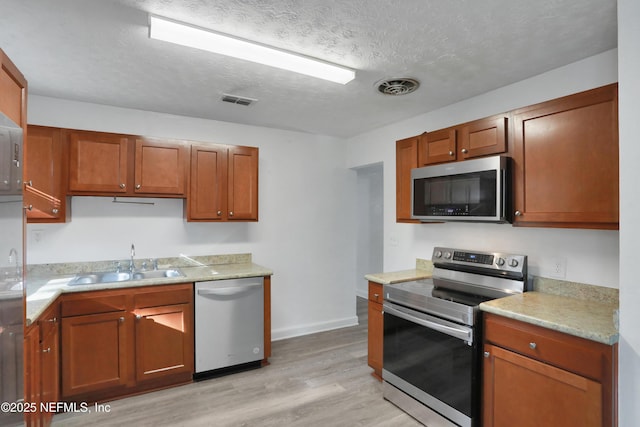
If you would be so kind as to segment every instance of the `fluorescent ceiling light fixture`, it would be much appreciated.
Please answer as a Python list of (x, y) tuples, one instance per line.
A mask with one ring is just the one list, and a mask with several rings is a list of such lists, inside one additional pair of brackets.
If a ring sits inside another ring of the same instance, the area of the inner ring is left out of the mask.
[(291, 71), (343, 84), (347, 83), (355, 78), (355, 71), (350, 69), (308, 57), (288, 52), (249, 41), (159, 17), (151, 14), (149, 20), (150, 31), (149, 38), (165, 41), (257, 63)]

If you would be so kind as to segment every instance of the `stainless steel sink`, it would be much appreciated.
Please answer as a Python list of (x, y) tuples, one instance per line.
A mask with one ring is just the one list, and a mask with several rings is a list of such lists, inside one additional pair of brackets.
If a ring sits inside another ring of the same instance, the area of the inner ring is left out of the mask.
[(136, 272), (133, 275), (132, 280), (138, 280), (154, 278), (165, 278), (182, 277), (186, 276), (180, 271), (176, 269), (168, 269), (164, 270), (151, 270)]
[(71, 286), (104, 283), (122, 282), (132, 280), (137, 280), (180, 277), (186, 277), (179, 269), (163, 269), (161, 270), (151, 270), (135, 272), (132, 274), (129, 272), (113, 272), (91, 273), (82, 274), (78, 275), (67, 284)]

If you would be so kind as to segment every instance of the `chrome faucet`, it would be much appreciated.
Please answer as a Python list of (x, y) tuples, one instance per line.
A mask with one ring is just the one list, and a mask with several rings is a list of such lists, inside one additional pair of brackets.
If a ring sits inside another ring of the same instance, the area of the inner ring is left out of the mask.
[(131, 245), (131, 255), (129, 268), (131, 273), (133, 273), (135, 269), (134, 257), (135, 255), (135, 247), (133, 243)]

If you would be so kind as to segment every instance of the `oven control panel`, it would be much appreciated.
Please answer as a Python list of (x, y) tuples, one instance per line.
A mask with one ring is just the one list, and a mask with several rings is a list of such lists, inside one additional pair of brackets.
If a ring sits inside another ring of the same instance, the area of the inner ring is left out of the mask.
[(468, 251), (469, 250), (440, 247), (436, 247), (433, 252), (432, 261), (435, 264), (441, 264), (453, 266), (472, 266), (483, 269), (527, 274), (527, 256), (497, 252)]

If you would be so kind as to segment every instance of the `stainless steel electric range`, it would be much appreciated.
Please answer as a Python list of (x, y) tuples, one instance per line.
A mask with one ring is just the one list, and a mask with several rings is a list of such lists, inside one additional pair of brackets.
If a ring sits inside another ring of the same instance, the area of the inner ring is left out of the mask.
[(482, 334), (480, 314), (478, 307), (481, 302), (524, 292), (527, 288), (527, 256), (495, 252), (485, 252), (439, 247), (435, 247), (432, 257), (434, 267), (432, 279), (384, 285), (383, 396), (424, 424), (431, 427), (446, 426), (474, 427), (479, 425)]

